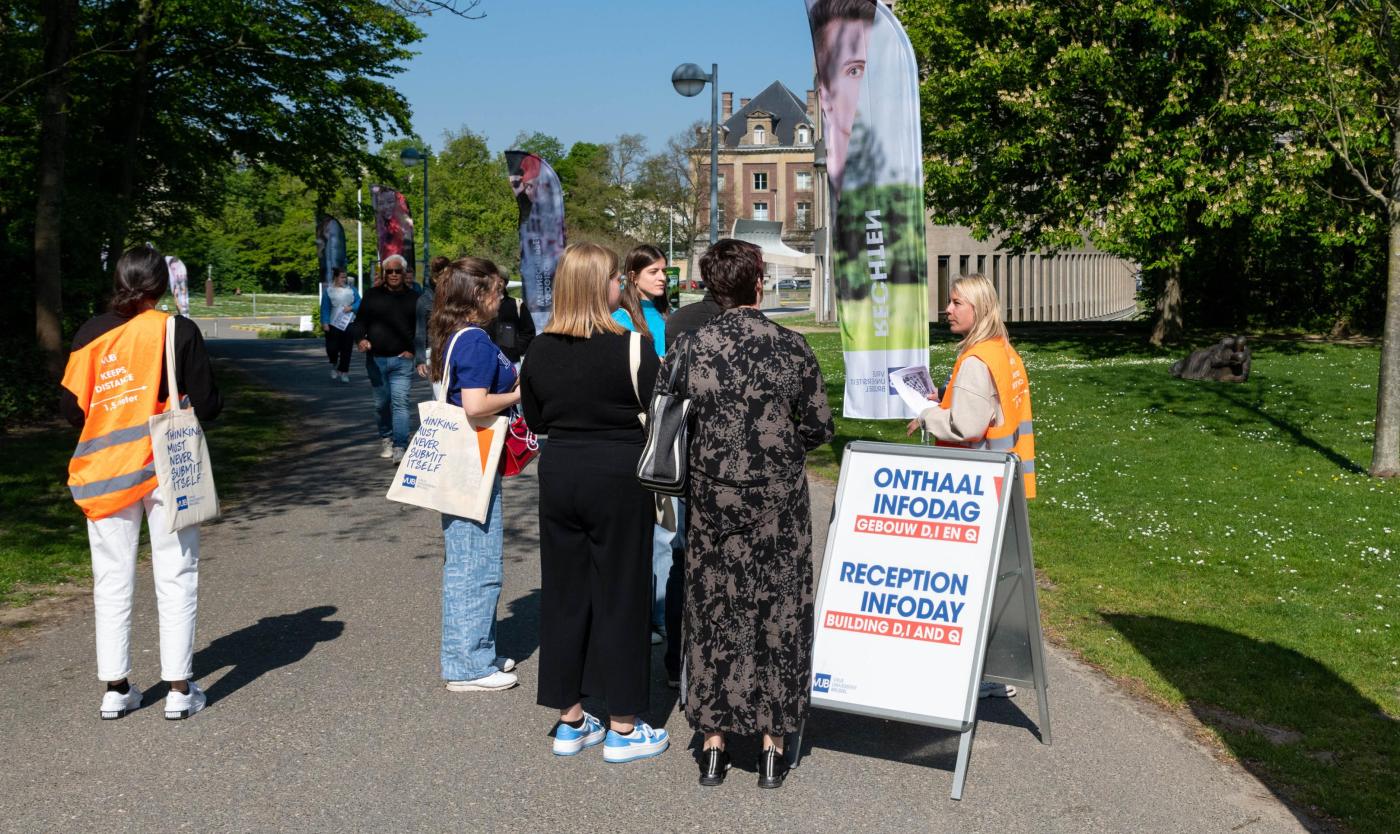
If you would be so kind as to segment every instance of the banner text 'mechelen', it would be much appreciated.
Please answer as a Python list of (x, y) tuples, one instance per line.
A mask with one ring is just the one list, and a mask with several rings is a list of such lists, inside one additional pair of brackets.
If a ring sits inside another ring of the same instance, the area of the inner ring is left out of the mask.
[(867, 265), (872, 283), (871, 298), (873, 303), (872, 316), (875, 334), (879, 337), (887, 337), (889, 333), (889, 293), (887, 282), (883, 228), (879, 209), (865, 212), (867, 223), (866, 227)]

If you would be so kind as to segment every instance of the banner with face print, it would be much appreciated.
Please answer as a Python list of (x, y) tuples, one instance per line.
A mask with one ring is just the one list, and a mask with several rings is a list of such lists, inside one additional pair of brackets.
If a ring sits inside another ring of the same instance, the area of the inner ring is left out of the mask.
[(405, 258), (410, 276), (415, 276), (414, 239), (413, 221), (403, 194), (386, 186), (372, 185), (370, 189), (375, 219), (378, 247), (378, 260), (381, 264), (386, 258), (396, 254)]
[(844, 417), (870, 419), (905, 419), (913, 415), (889, 383), (890, 371), (928, 363), (927, 265), (917, 62), (907, 35), (889, 8), (875, 0), (806, 0), (814, 45), (828, 176), (835, 217), (831, 235), (833, 275), (845, 364)]
[(537, 155), (521, 151), (506, 151), (510, 183), (518, 202), (522, 286), (524, 302), (539, 332), (547, 324), (552, 308), (552, 289), (555, 267), (565, 248), (564, 211), (562, 189), (558, 176), (549, 164)]
[(328, 216), (323, 216), (317, 226), (316, 241), (321, 284), (329, 285), (336, 269), (346, 269), (348, 261), (345, 234), (342, 224), (335, 218)]

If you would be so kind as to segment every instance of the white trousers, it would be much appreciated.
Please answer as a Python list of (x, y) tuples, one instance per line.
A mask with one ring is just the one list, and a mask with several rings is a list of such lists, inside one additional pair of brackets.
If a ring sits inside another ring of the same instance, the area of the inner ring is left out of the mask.
[(169, 523), (163, 506), (154, 492), (108, 517), (87, 522), (92, 558), (98, 676), (101, 681), (118, 681), (131, 675), (130, 631), (138, 545), (143, 514), (148, 520), (159, 622), (161, 673), (163, 681), (179, 681), (191, 678), (197, 604), (199, 529), (196, 525), (172, 534), (165, 532)]

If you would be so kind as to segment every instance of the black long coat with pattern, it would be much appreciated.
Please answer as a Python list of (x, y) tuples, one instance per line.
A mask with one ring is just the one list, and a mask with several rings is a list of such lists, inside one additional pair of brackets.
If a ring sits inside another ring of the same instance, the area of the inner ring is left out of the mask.
[(814, 611), (811, 515), (804, 465), (806, 453), (833, 438), (832, 416), (819, 364), (806, 340), (749, 308), (732, 309), (674, 344), (662, 366), (658, 384), (668, 379), (673, 362), (682, 363), (676, 386), (691, 398), (695, 429), (691, 437), (683, 630), (687, 685), (686, 714), (695, 729), (743, 734), (795, 732), (809, 705), (808, 683)]

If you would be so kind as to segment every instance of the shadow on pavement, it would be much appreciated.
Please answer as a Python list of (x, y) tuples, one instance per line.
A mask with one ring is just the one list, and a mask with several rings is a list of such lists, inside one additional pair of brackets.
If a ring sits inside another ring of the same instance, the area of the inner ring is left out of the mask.
[(327, 605), (309, 608), (297, 613), (263, 617), (254, 624), (218, 638), (194, 656), (194, 678), (200, 679), (226, 667), (233, 668), (205, 691), (211, 705), (228, 696), (270, 671), (296, 663), (309, 654), (318, 643), (334, 641), (345, 631), (343, 621), (325, 619), (337, 611), (336, 607)]
[(528, 595), (510, 600), (506, 605), (507, 615), (497, 621), (497, 653), (502, 656), (512, 658), (522, 662), (531, 658), (535, 655), (539, 647), (540, 589), (535, 587)]
[(1244, 767), (1259, 777), (1309, 829), (1320, 830), (1295, 807), (1316, 807), (1329, 816), (1343, 819), (1351, 831), (1391, 831), (1400, 813), (1400, 792), (1397, 788), (1396, 768), (1400, 763), (1400, 719), (1385, 714), (1379, 706), (1321, 663), (1291, 649), (1212, 626), (1152, 616), (1105, 614), (1104, 618), (1184, 697), (1194, 715), (1215, 732)]
[[(390, 461), (378, 458), (379, 442), (372, 390), (366, 377), (364, 355), (357, 352), (352, 358), (349, 384), (331, 381), (320, 340), (212, 340), (208, 348), (216, 359), (230, 360), (258, 383), (285, 393), (300, 413), (301, 424), (293, 427), (290, 446), (266, 449), (268, 469), (261, 477), (252, 479), (242, 488), (236, 515), (240, 520), (253, 521), (283, 515), (290, 506), (315, 507), (367, 496), (382, 497), (396, 471)], [(371, 516), (327, 532), (330, 542), (357, 540), (377, 525)], [(432, 396), (427, 381), (415, 377), (410, 396), (410, 435), (417, 425), (417, 403)]]

